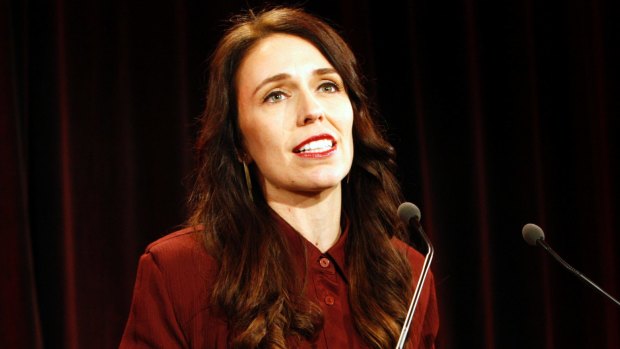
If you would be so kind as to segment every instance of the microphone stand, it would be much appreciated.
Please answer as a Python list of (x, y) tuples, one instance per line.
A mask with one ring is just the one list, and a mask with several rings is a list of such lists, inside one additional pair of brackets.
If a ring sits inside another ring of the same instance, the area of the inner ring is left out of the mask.
[(413, 219), (415, 223), (414, 224), (426, 244), (428, 249), (424, 261), (420, 276), (418, 280), (414, 294), (410, 304), (408, 312), (397, 344), (396, 349), (403, 349), (408, 335), (409, 330), (421, 293), (434, 253), (434, 249), (429, 239), (425, 233), (421, 225), (417, 219)]
[(620, 302), (601, 288), (596, 284), (580, 272), (571, 266), (566, 262), (547, 244), (543, 238), (536, 239), (536, 243), (542, 247), (558, 261), (562, 265), (567, 269), (578, 277), (584, 282), (592, 287), (604, 295), (609, 299), (615, 303), (616, 305), (620, 306)]

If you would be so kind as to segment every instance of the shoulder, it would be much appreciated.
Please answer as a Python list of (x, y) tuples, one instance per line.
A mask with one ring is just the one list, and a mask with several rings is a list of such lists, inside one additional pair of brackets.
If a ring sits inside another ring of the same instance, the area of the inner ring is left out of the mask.
[(192, 332), (189, 332), (195, 319), (204, 319), (209, 313), (211, 287), (217, 271), (218, 262), (207, 253), (202, 240), (203, 229), (199, 227), (190, 227), (168, 234), (149, 244), (140, 258), (133, 296), (132, 306), (123, 341), (129, 346), (132, 341), (140, 342), (147, 338), (158, 341), (162, 347), (180, 347)]
[(142, 258), (150, 259), (161, 273), (167, 275), (174, 280), (185, 277), (190, 278), (200, 275), (203, 279), (207, 274), (211, 274), (216, 267), (216, 262), (214, 258), (208, 254), (202, 239), (203, 228), (199, 226), (185, 228), (166, 235), (151, 243), (146, 248)]
[(205, 310), (210, 303), (210, 288), (214, 282), (218, 267), (217, 261), (207, 252), (202, 239), (203, 229), (199, 227), (190, 227), (168, 234), (149, 244), (141, 258), (138, 274), (138, 278), (145, 289), (143, 292), (153, 294), (161, 294), (171, 306), (177, 320), (181, 324), (187, 324), (196, 314)]
[(191, 251), (197, 249), (201, 244), (200, 242), (201, 238), (202, 228), (198, 226), (199, 227), (188, 227), (174, 232), (164, 236), (149, 244), (145, 250), (145, 253), (153, 253), (159, 255), (173, 254), (185, 251)]
[(417, 269), (421, 268), (424, 261), (424, 256), (418, 251), (406, 243), (401, 240), (396, 238), (392, 238), (391, 241), (392, 244), (395, 249), (406, 256), (413, 268)]

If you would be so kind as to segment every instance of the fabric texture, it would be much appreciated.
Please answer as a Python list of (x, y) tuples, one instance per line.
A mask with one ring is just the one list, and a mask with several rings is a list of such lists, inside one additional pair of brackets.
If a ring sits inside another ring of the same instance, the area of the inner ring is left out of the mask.
[[(201, 241), (199, 228), (187, 228), (168, 235), (150, 244), (140, 259), (130, 314), (121, 343), (120, 348), (228, 348), (229, 329), (225, 318), (218, 316), (211, 305), (209, 285), (213, 285), (217, 271), (217, 261), (208, 254)], [(302, 342), (294, 345), (299, 348), (367, 348), (354, 328), (348, 303), (347, 282), (347, 267), (345, 263), (345, 244), (348, 233), (348, 227), (333, 247), (322, 253), (280, 218), (279, 224), (291, 247), (291, 255), (300, 257), (295, 260), (295, 273), (306, 276), (304, 295), (321, 307), (324, 317), (324, 326), (314, 343)], [(411, 327), (408, 348), (433, 348), (439, 324), (433, 276), (429, 273)], [(397, 249), (406, 253), (414, 273), (414, 283), (418, 279), (423, 261), (423, 255), (396, 238), (393, 243)]]

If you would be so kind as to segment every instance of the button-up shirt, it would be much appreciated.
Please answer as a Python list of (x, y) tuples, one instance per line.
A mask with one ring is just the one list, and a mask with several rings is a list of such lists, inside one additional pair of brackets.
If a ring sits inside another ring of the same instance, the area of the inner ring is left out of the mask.
[[(120, 348), (229, 348), (229, 327), (226, 319), (213, 309), (210, 300), (210, 287), (215, 281), (218, 265), (215, 259), (208, 254), (200, 239), (201, 227), (184, 229), (166, 236), (150, 244), (140, 259), (130, 314)], [(303, 237), (282, 219), (277, 217), (279, 228), (287, 239), (291, 254), (295, 257), (294, 270), (301, 277), (306, 276), (304, 295), (320, 306), (324, 317), (324, 325), (314, 342), (303, 341), (295, 345), (299, 348), (367, 348), (354, 326), (348, 301), (347, 267), (345, 263), (345, 245), (349, 228), (344, 229), (338, 241), (324, 254)], [(429, 273), (411, 326), (408, 348), (433, 348), (438, 326), (438, 319), (433, 277)], [(414, 277), (414, 285), (420, 273), (423, 257), (410, 247), (398, 240), (393, 240), (394, 247), (406, 253), (412, 266)]]

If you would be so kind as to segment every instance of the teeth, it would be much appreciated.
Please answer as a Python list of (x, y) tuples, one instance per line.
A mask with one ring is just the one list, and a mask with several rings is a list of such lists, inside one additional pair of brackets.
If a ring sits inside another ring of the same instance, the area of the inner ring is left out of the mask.
[(332, 148), (333, 144), (331, 140), (325, 139), (321, 140), (319, 140), (311, 142), (305, 145), (299, 150), (300, 152), (321, 151), (326, 150)]

